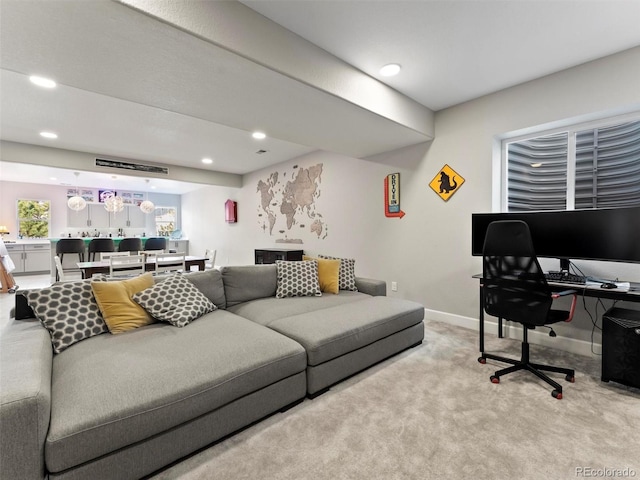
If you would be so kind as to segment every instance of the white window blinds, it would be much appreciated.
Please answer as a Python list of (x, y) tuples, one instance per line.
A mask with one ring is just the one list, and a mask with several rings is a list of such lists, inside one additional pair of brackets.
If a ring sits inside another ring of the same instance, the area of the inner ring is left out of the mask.
[[(602, 127), (557, 133), (507, 143), (506, 149), (507, 161), (507, 204), (508, 212), (620, 207), (640, 205), (640, 120)], [(567, 174), (573, 168), (575, 175)], [(566, 180), (575, 178), (575, 182)]]

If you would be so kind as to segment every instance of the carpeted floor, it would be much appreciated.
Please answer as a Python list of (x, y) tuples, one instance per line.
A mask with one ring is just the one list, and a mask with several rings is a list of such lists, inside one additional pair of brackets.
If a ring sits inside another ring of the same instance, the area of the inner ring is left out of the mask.
[[(376, 366), (334, 387), (327, 393), (313, 400), (308, 400), (284, 413), (275, 415), (155, 475), (153, 480), (176, 479), (326, 480), (345, 479), (509, 479), (640, 478), (640, 390), (600, 381), (600, 361), (538, 346), (531, 346), (531, 356), (535, 361), (576, 368), (576, 384), (566, 383), (562, 375), (554, 376), (564, 387), (564, 399), (553, 399), (547, 385), (530, 374), (522, 372), (504, 377), (499, 385), (491, 384), (489, 376), (504, 365), (492, 362), (482, 365), (477, 362), (477, 332), (437, 322), (428, 322), (424, 343)], [(518, 356), (520, 345), (517, 341), (487, 337), (487, 352)]]

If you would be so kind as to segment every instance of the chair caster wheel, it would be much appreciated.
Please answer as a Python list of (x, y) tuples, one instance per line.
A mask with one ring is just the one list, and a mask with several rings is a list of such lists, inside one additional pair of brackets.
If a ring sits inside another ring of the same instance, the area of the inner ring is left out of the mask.
[(492, 375), (490, 378), (491, 382), (495, 384), (499, 384), (500, 382), (500, 380), (498, 376)]
[(575, 376), (569, 374), (565, 376), (566, 381), (572, 382), (570, 383), (575, 383)]
[(553, 390), (551, 394), (552, 394), (553, 397), (559, 400), (563, 398), (562, 396), (562, 392), (561, 392), (557, 390)]
[(486, 358), (482, 357), (480, 357), (477, 359), (480, 364), (486, 364)]

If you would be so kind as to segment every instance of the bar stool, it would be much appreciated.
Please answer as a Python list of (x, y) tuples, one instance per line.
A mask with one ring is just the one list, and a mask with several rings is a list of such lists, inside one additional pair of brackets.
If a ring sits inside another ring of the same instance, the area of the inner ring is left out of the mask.
[(167, 242), (166, 238), (162, 237), (152, 237), (146, 239), (144, 246), (144, 250), (166, 250), (166, 246)]
[(118, 252), (122, 252), (127, 251), (132, 252), (136, 252), (143, 250), (142, 242), (140, 238), (125, 238), (120, 241), (118, 248)]
[[(66, 239), (59, 239), (56, 245), (56, 254), (60, 259), (61, 265), (63, 261), (64, 254), (77, 254), (79, 258), (79, 262), (84, 262), (85, 244), (84, 240), (80, 238), (70, 238)], [(56, 270), (56, 280), (58, 282), (59, 276)]]
[(89, 242), (88, 251), (88, 261), (95, 261), (96, 253), (101, 252), (115, 252), (115, 244), (112, 238), (94, 238)]

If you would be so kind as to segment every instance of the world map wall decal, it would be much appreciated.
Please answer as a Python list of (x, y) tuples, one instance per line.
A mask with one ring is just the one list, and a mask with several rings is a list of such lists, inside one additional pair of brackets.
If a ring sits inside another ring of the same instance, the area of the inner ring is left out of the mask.
[(305, 168), (295, 165), (288, 171), (282, 173), (275, 171), (257, 182), (257, 191), (259, 198), (257, 210), (258, 223), (264, 234), (280, 237), (275, 239), (275, 243), (303, 243), (303, 237), (311, 236), (320, 239), (326, 239), (328, 229), (321, 213), (317, 211), (316, 201), (321, 195), (320, 187), (323, 164), (321, 163)]

